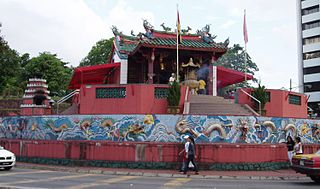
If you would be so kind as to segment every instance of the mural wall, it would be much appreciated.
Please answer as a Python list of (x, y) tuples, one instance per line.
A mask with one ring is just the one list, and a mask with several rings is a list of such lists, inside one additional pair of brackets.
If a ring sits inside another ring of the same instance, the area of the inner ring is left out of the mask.
[(288, 135), (301, 137), (304, 143), (320, 143), (320, 120), (284, 118), (257, 117), (251, 116), (212, 116), (190, 115), (70, 115), (66, 116), (58, 115), (56, 116), (37, 116), (15, 117), (0, 117), (0, 138), (19, 139), (54, 140), (98, 140), (123, 141), (134, 141), (138, 142), (142, 141), (163, 142), (181, 142), (184, 135), (191, 135), (195, 137), (196, 142), (209, 143), (252, 143), (256, 144), (265, 143), (283, 143)]

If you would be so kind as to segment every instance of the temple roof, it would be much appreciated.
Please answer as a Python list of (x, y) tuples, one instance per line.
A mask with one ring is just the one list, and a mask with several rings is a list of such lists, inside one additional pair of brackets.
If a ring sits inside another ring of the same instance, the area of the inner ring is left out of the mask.
[[(133, 36), (125, 35), (121, 32), (113, 25), (112, 30), (115, 36), (114, 45), (118, 54), (120, 58), (126, 58), (129, 54), (133, 54), (142, 47), (155, 48), (172, 49), (176, 49), (177, 37), (175, 32), (154, 30), (152, 26), (145, 20), (144, 22), (145, 33), (139, 33), (138, 35), (134, 35), (132, 30), (131, 35)], [(209, 32), (210, 28), (208, 24), (202, 30), (198, 30), (195, 34), (188, 33), (191, 28), (188, 27), (188, 30), (181, 33), (182, 41), (179, 45), (179, 49), (182, 50), (198, 51), (213, 52), (225, 53), (227, 50), (229, 42), (229, 38), (222, 43), (216, 43), (214, 40), (216, 36), (212, 36)], [(164, 29), (168, 28), (163, 25)]]

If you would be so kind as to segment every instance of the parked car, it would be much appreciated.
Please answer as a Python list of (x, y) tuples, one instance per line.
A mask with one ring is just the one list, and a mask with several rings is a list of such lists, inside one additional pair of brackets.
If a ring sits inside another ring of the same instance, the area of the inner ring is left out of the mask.
[(5, 170), (9, 170), (14, 166), (16, 162), (16, 158), (14, 154), (11, 152), (7, 150), (5, 150), (1, 145), (0, 148), (0, 168), (4, 168)]
[(317, 183), (320, 183), (320, 150), (319, 150), (314, 154), (306, 154), (294, 155), (292, 159), (292, 167), (295, 171), (300, 173), (305, 174)]

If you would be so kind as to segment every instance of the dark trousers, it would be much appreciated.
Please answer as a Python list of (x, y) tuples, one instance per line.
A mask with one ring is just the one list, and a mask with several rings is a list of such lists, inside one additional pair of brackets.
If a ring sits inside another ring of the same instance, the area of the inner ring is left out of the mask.
[(188, 169), (190, 161), (194, 166), (195, 173), (196, 172), (198, 172), (198, 168), (194, 160), (194, 155), (188, 155), (187, 161), (184, 167), (184, 171), (182, 172), (186, 173)]

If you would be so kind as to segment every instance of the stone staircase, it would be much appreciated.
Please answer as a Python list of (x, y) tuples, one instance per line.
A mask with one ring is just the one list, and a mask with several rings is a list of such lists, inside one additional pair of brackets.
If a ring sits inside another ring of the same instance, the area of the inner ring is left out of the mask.
[(198, 114), (219, 115), (256, 115), (258, 114), (251, 109), (246, 106), (246, 107), (239, 104), (234, 103), (234, 99), (224, 99), (223, 97), (206, 95), (190, 95), (189, 101), (190, 103), (189, 114)]

